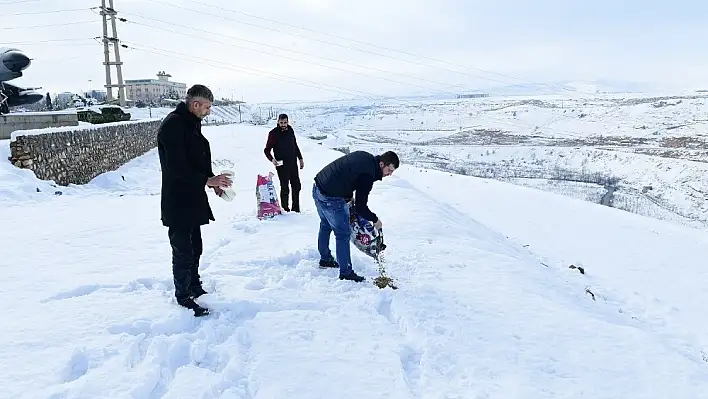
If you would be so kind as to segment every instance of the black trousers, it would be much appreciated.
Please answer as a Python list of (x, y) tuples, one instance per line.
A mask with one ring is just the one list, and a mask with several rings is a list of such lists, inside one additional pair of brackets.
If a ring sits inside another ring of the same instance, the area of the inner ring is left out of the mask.
[(299, 196), (301, 189), (301, 182), (299, 176), (299, 170), (296, 162), (287, 162), (276, 168), (280, 183), (280, 188), (281, 206), (287, 211), (291, 209), (288, 205), (288, 201), (290, 192), (290, 185), (292, 188), (292, 211), (300, 212)]
[(199, 263), (199, 259), (203, 251), (203, 247), (200, 226), (194, 227), (168, 227), (168, 234), (172, 250), (172, 266), (175, 289), (175, 296), (178, 300), (185, 299), (192, 295), (192, 289), (201, 286), (200, 277), (198, 271)]

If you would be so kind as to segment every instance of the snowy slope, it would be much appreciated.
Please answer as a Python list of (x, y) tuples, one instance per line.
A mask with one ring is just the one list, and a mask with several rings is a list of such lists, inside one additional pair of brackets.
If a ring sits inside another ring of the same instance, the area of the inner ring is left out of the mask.
[(533, 97), (486, 98), (445, 100), (393, 100), (283, 105), (278, 110), (289, 114), (296, 131), (331, 148), (365, 149), (375, 151), (394, 149), (405, 155), (411, 164), (480, 177), (495, 178), (598, 203), (608, 190), (604, 183), (588, 180), (586, 176), (596, 173), (618, 180), (611, 205), (630, 212), (700, 228), (708, 227), (707, 191), (703, 188), (708, 182), (708, 140), (704, 134), (708, 123), (708, 104), (704, 93), (658, 93), (592, 94), (572, 92), (565, 95), (537, 95)]
[[(319, 221), (310, 195), (313, 174), (340, 154), (299, 137), (307, 165), (301, 173), (303, 212), (260, 222), (255, 217), (255, 179), (273, 168), (261, 153), (268, 127), (223, 126), (204, 129), (212, 144), (215, 171), (235, 169), (237, 199), (229, 204), (209, 193), (217, 221), (203, 228), (205, 249), (201, 271), (209, 294), (198, 300), (219, 312), (201, 320), (174, 304), (167, 231), (159, 222), (159, 166), (156, 150), (82, 187), (58, 188), (64, 195), (54, 195), (51, 183), (34, 181), (27, 171), (17, 172), (3, 159), (0, 164), (2, 198), (0, 239), (6, 243), (0, 265), (5, 281), (5, 321), (1, 326), (0, 363), (10, 365), (0, 376), (0, 384), (9, 398), (555, 398), (699, 398), (708, 390), (707, 366), (701, 357), (706, 327), (699, 310), (706, 273), (701, 262), (708, 254), (704, 233), (546, 193), (507, 184), (403, 166), (395, 175), (376, 184), (370, 199), (372, 208), (382, 217), (387, 244), (387, 270), (402, 287), (396, 291), (336, 279), (337, 271), (317, 269), (316, 235)], [(373, 260), (352, 249), (355, 270), (371, 278), (377, 274)], [(585, 266), (585, 276), (568, 267), (568, 262)]]

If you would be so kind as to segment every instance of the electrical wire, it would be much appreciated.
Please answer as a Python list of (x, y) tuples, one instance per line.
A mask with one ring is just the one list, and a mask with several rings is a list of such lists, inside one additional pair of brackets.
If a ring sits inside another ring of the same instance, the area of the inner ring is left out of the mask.
[[(211, 16), (218, 18), (256, 27), (281, 33), (292, 36), (300, 37), (314, 41), (332, 45), (346, 49), (353, 50), (383, 57), (427, 67), (440, 69), (459, 74), (473, 77), (484, 80), (492, 81), (505, 84), (509, 84), (509, 82), (491, 78), (484, 77), (466, 72), (457, 71), (449, 69), (431, 66), (420, 62), (407, 60), (371, 51), (355, 48), (338, 43), (321, 39), (314, 38), (293, 33), (270, 27), (266, 27), (259, 25), (228, 17), (223, 15), (210, 13), (204, 11), (164, 2), (157, 0), (145, 0), (152, 2), (159, 3), (172, 8), (177, 8), (189, 11), (194, 13)], [(219, 7), (222, 11), (233, 11), (231, 10)]]
[[(281, 33), (323, 43), (332, 45), (350, 50), (353, 50), (369, 54), (436, 69), (441, 69), (450, 72), (504, 84), (509, 84), (509, 82), (446, 68), (438, 67), (416, 61), (407, 60), (381, 53), (360, 49), (334, 42), (302, 35), (256, 24), (228, 17), (218, 14), (214, 14), (199, 10), (169, 3), (159, 0), (147, 0), (145, 1), (161, 4), (168, 7), (177, 8), (189, 11), (195, 13), (207, 15), (235, 22)], [(465, 65), (455, 64), (416, 54), (397, 50), (357, 40), (346, 38), (307, 28), (305, 28), (279, 21), (260, 17), (219, 6), (202, 3), (203, 6), (214, 8), (219, 10), (248, 16), (254, 18), (276, 23), (283, 26), (290, 26), (303, 30), (310, 31), (324, 35), (381, 48), (390, 51), (405, 54), (419, 59), (422, 58), (433, 60), (440, 63), (457, 66), (461, 68), (504, 77), (519, 81), (527, 82), (562, 89), (568, 91), (575, 92), (576, 90), (550, 84), (542, 83), (481, 69)]]
[(88, 9), (86, 8), (76, 8), (74, 9), (62, 9), (50, 11), (42, 11), (24, 12), (14, 13), (4, 14), (7, 16), (31, 15), (48, 14), (57, 13), (68, 12), (85, 11)]
[[(413, 57), (426, 59), (440, 63), (454, 66), (465, 69), (471, 69), (476, 71), (508, 78), (524, 82), (544, 85), (555, 88), (562, 88), (571, 91), (575, 91), (569, 89), (546, 83), (536, 82), (532, 80), (524, 79), (509, 75), (481, 69), (468, 65), (464, 65), (441, 60), (415, 53), (399, 50), (389, 47), (379, 45), (356, 39), (349, 38), (317, 30), (288, 23), (283, 21), (279, 21), (242, 12), (206, 3), (202, 1), (201, 5), (218, 9), (262, 20), (284, 26), (292, 27), (298, 29), (336, 38), (342, 40), (365, 45), (396, 53), (403, 54)], [(150, 1), (167, 4), (159, 0), (147, 0)]]
[[(141, 45), (126, 44), (122, 41), (121, 46), (125, 48), (165, 56), (163, 53), (172, 54), (174, 58), (196, 63), (200, 65), (209, 65), (214, 67), (246, 73), (251, 75), (260, 76), (267, 74), (276, 76), (274, 79), (330, 91), (337, 92), (341, 94), (350, 95), (354, 94), (361, 95), (368, 99), (377, 99), (369, 93), (337, 86), (324, 84), (308, 80), (288, 77), (288, 76), (246, 67), (231, 65), (218, 61), (183, 53), (160, 49), (149, 46)], [(335, 89), (326, 88), (331, 87)], [(320, 87), (314, 85), (319, 85)]]
[[(123, 44), (120, 45), (124, 48), (186, 61), (198, 64), (203, 66), (206, 65), (222, 69), (243, 72), (251, 75), (273, 79), (333, 92), (335, 92), (346, 95), (352, 95), (344, 91), (353, 92), (362, 95), (365, 99), (374, 100), (384, 100), (386, 97), (360, 91), (348, 89), (302, 79), (294, 78), (283, 75), (262, 71), (255, 69), (236, 66), (219, 61), (209, 59), (188, 54), (160, 49), (149, 46), (128, 44)], [(486, 119), (495, 120), (513, 126), (526, 129), (533, 130), (544, 124), (534, 126), (492, 117), (485, 115)], [(573, 131), (543, 126), (544, 129), (563, 133), (572, 137), (585, 137), (586, 135)], [(395, 99), (404, 103), (419, 105), (419, 103), (402, 99)], [(277, 76), (273, 78), (261, 74), (269, 74)], [(554, 123), (552, 119), (550, 123)], [(320, 87), (314, 85), (320, 85)]]
[(27, 3), (41, 1), (39, 0), (18, 0), (16, 1), (0, 2), (0, 6), (10, 5), (15, 4), (25, 4)]
[(100, 21), (92, 20), (90, 21), (67, 22), (62, 23), (41, 25), (25, 26), (0, 27), (0, 30), (27, 29), (33, 28), (52, 27), (72, 25), (76, 25), (93, 23), (97, 23)]
[[(274, 55), (280, 58), (285, 58), (294, 60), (300, 62), (322, 66), (326, 68), (335, 69), (350, 73), (358, 74), (396, 83), (418, 87), (427, 90), (449, 95), (454, 95), (459, 94), (440, 90), (432, 89), (410, 83), (363, 73), (311, 62), (281, 55), (274, 54), (231, 43), (221, 41), (197, 35), (196, 38), (203, 40), (230, 46), (244, 48), (251, 51)], [(196, 36), (180, 31), (174, 30), (128, 20), (125, 18), (117, 18), (123, 22), (143, 26), (150, 28), (187, 36), (194, 37)], [(352, 91), (370, 98), (382, 98), (382, 96), (377, 96), (373, 94), (358, 91), (335, 86), (330, 86), (338, 89), (334, 91), (342, 94), (342, 90)], [(212, 35), (229, 37), (228, 36), (219, 34), (215, 32), (212, 32), (179, 24), (173, 24), (176, 26), (184, 28), (208, 33)], [(121, 12), (121, 14), (126, 14), (141, 18), (153, 20), (164, 23), (168, 23), (159, 19), (148, 17), (143, 17), (143, 16), (131, 13)], [(558, 120), (552, 120), (539, 126), (549, 129), (554, 129), (546, 126), (552, 122), (553, 123)], [(531, 129), (535, 127), (524, 125), (524, 127)], [(311, 83), (322, 84), (317, 82), (307, 81)], [(284, 49), (276, 46), (270, 46), (275, 48)], [(334, 60), (338, 62), (347, 63), (342, 61)], [(287, 77), (283, 75), (278, 75), (281, 77)], [(226, 62), (221, 64), (229, 65)], [(255, 70), (256, 71), (263, 73), (263, 71)], [(156, 50), (164, 51), (165, 50), (157, 49)], [(562, 115), (560, 119), (565, 118)], [(239, 38), (232, 37), (238, 40)], [(255, 42), (255, 43), (262, 44), (262, 43)], [(264, 45), (268, 46), (270, 45), (264, 44)], [(306, 85), (311, 87), (311, 85)]]
[(40, 40), (26, 41), (6, 42), (2, 42), (3, 45), (7, 45), (10, 44), (15, 45), (19, 44), (26, 45), (31, 45), (43, 43), (61, 42), (80, 41), (90, 40), (94, 40), (94, 38), (76, 38), (72, 39), (68, 38), (66, 39), (60, 39)]
[[(408, 63), (439, 69), (476, 78), (506, 84), (510, 82), (484, 77), (466, 72), (462, 72), (433, 66), (420, 62), (407, 60), (385, 54), (359, 49), (326, 40), (318, 39), (270, 27), (263, 26), (228, 17), (220, 14), (215, 14), (191, 8), (173, 4), (160, 0), (145, 0), (173, 8), (181, 9), (195, 13), (212, 16), (218, 18), (285, 34), (336, 46), (346, 49), (358, 51)], [(218, 6), (202, 3), (203, 6), (209, 7), (228, 12), (245, 15), (250, 17), (300, 29), (376, 47), (391, 51), (409, 55), (418, 58), (433, 60), (437, 62), (509, 78), (519, 81), (528, 82), (552, 88), (560, 89), (567, 92), (577, 93), (578, 90), (552, 84), (538, 82), (509, 75), (488, 71), (465, 65), (451, 63), (413, 53), (396, 50), (391, 48), (377, 45), (358, 40), (343, 37), (283, 22), (257, 16)], [(251, 41), (263, 46), (274, 47), (286, 51), (297, 52), (292, 50), (257, 42)], [(458, 94), (435, 89), (425, 89), (447, 94)], [(454, 86), (443, 83), (432, 81), (433, 82), (451, 87), (463, 87), (459, 85)], [(410, 83), (402, 83), (412, 86), (421, 87)], [(321, 58), (333, 60), (329, 58), (315, 56)], [(349, 65), (359, 66), (350, 62)], [(184, 27), (190, 29), (197, 29), (189, 27)], [(309, 56), (315, 55), (304, 53)], [(255, 50), (245, 47), (251, 51)], [(334, 60), (336, 62), (346, 62)], [(615, 105), (610, 108), (618, 107)], [(334, 67), (324, 66), (330, 68)], [(423, 78), (413, 77), (419, 79)]]
[[(345, 69), (290, 57), (279, 54), (271, 53), (261, 50), (239, 45), (231, 42), (226, 42), (201, 36), (196, 36), (182, 31), (164, 28), (152, 25), (134, 21), (123, 18), (118, 18), (123, 22), (186, 36), (238, 48), (242, 48), (251, 51), (257, 52), (308, 64), (321, 66), (326, 68), (333, 69), (400, 84), (421, 88), (425, 90), (437, 92), (443, 94), (450, 94), (455, 95), (459, 92), (452, 92), (441, 90), (383, 77)], [(301, 54), (312, 57), (321, 58), (347, 65), (374, 70), (387, 73), (395, 73), (393, 72), (370, 67), (320, 56), (310, 53), (291, 50), (258, 42), (231, 36), (224, 35), (214, 32), (179, 24), (171, 23), (150, 17), (146, 17), (130, 13), (123, 12), (121, 13), (135, 16), (139, 18), (144, 18), (183, 28), (207, 33), (211, 35), (221, 36), (269, 47)], [(399, 75), (443, 85), (447, 84), (409, 75), (398, 73)]]

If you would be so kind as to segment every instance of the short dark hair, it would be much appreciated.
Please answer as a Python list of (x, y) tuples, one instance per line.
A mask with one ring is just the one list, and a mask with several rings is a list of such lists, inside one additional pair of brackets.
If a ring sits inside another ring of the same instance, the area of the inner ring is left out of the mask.
[(200, 84), (196, 84), (192, 86), (187, 90), (187, 95), (185, 101), (188, 105), (192, 102), (199, 98), (209, 100), (207, 101), (214, 102), (214, 97), (212, 91), (207, 87)]
[(278, 120), (283, 120), (288, 119), (288, 115), (284, 113), (283, 113), (278, 116)]
[(380, 156), (380, 161), (384, 163), (384, 167), (385, 166), (393, 165), (397, 170), (399, 167), (400, 162), (398, 156), (395, 152), (391, 151), (387, 151)]

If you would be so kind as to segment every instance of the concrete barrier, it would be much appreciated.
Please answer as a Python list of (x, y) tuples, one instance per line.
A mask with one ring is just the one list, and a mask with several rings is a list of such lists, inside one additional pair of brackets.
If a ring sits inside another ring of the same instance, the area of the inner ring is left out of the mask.
[(44, 112), (22, 113), (15, 113), (0, 115), (0, 140), (10, 139), (13, 132), (20, 130), (25, 130), (42, 129), (52, 127), (78, 126), (78, 118), (76, 112)]

